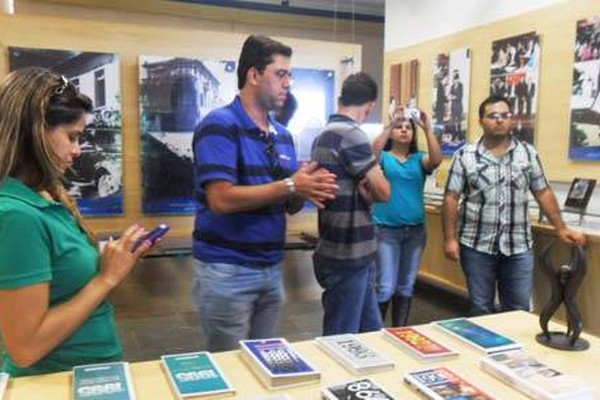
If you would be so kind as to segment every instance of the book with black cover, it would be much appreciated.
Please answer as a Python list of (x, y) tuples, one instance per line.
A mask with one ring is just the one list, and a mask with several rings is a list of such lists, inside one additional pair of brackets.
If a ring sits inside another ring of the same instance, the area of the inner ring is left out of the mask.
[(321, 392), (323, 400), (364, 400), (368, 399), (379, 400), (394, 400), (395, 398), (388, 393), (380, 386), (370, 379), (360, 379), (331, 386), (324, 388)]

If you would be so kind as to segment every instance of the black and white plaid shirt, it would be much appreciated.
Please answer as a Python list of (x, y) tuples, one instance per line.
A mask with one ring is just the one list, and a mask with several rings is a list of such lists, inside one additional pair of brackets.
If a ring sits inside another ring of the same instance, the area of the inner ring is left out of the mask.
[(511, 255), (518, 254), (531, 249), (532, 245), (531, 227), (528, 206), (528, 192), (536, 193), (549, 186), (544, 173), (537, 152), (531, 145), (513, 138), (509, 149), (499, 160), (484, 147), (482, 140), (465, 146), (455, 153), (449, 173), (446, 190), (460, 194), (462, 198), (459, 217), (459, 237), (460, 243), (483, 253)]

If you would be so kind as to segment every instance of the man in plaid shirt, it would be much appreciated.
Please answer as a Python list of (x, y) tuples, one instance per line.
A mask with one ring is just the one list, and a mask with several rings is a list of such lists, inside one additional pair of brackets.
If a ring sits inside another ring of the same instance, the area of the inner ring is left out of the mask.
[(568, 228), (562, 220), (559, 207), (553, 192), (546, 179), (537, 153), (533, 146), (514, 137), (511, 133), (514, 124), (508, 99), (498, 96), (489, 96), (479, 107), (479, 121), (483, 131), (483, 137), (476, 142), (465, 146), (455, 153), (450, 170), (443, 203), (443, 224), (445, 239), (445, 254), (447, 258), (460, 262), (466, 277), (472, 316), (495, 312), (494, 302), (497, 285), (501, 311), (520, 309), (529, 311), (532, 286), (533, 257), (531, 228), (528, 204), (528, 196), (530, 191), (564, 243), (585, 244), (585, 235)]

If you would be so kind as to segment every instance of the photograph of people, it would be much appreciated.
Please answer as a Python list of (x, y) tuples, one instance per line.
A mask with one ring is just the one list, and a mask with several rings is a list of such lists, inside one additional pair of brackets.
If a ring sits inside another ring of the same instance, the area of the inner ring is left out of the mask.
[(17, 69), (0, 82), (0, 205), (0, 330), (5, 348), (2, 369), (13, 377), (70, 370), (77, 365), (121, 360), (122, 350), (113, 315), (113, 308), (105, 299), (109, 292), (125, 278), (141, 255), (149, 249), (150, 243), (145, 243), (134, 250), (135, 242), (147, 232), (137, 224), (130, 226), (118, 240), (110, 240), (100, 253), (93, 235), (84, 222), (74, 200), (66, 192), (64, 174), (81, 154), (79, 140), (85, 129), (87, 117), (93, 110), (92, 102), (64, 77), (44, 68)]
[[(377, 268), (376, 293), (383, 321), (385, 321), (388, 306), (391, 301), (392, 326), (405, 326), (408, 322), (411, 301), (423, 250), (426, 240), (424, 198), (424, 187), (426, 176), (432, 172), (442, 161), (441, 147), (434, 133), (430, 117), (421, 109), (419, 119), (404, 119), (404, 107), (400, 106), (388, 127), (373, 141), (372, 149), (391, 187), (391, 196), (386, 203), (376, 203), (373, 207), (373, 220), (376, 225), (378, 245), (376, 264)], [(418, 151), (417, 126), (423, 130), (427, 144), (427, 152)]]

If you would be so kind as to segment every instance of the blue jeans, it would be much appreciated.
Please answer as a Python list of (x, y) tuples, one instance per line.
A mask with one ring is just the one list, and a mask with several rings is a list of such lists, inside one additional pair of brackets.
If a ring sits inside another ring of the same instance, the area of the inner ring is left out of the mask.
[(426, 242), (426, 230), (423, 224), (412, 226), (407, 225), (395, 228), (381, 226), (377, 228), (378, 249), (377, 254), (377, 272), (376, 287), (377, 301), (381, 303), (389, 301), (394, 293), (404, 297), (412, 297), (414, 286), (421, 261), (422, 252)]
[(382, 329), (382, 322), (374, 290), (375, 264), (371, 263), (364, 267), (353, 268), (345, 267), (315, 266), (315, 272), (317, 281), (324, 290), (322, 294), (322, 302), (324, 310), (323, 335), (366, 332)]
[(477, 251), (461, 244), (460, 249), (460, 262), (466, 277), (469, 293), (470, 309), (471, 315), (481, 315), (495, 312), (494, 300), (497, 286), (501, 311), (518, 310), (530, 310), (530, 301), (532, 289), (533, 269), (533, 254), (532, 250), (510, 256), (501, 254), (493, 255)]
[(239, 340), (249, 338), (253, 339), (275, 337), (280, 311), (284, 298), (284, 293), (281, 269), (282, 263), (266, 267), (256, 268), (224, 263), (206, 263), (196, 260), (196, 283), (193, 295), (196, 306), (199, 312), (200, 326), (206, 337), (208, 351), (225, 351), (239, 348)]

